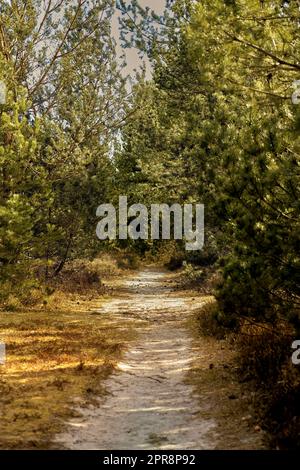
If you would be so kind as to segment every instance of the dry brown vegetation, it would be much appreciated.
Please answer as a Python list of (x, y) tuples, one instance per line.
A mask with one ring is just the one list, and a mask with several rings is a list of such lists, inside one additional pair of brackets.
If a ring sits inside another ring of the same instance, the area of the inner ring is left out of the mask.
[(188, 382), (193, 384), (199, 399), (201, 411), (201, 415), (207, 419), (214, 419), (217, 425), (215, 432), (216, 448), (230, 450), (256, 450), (265, 448), (265, 435), (262, 431), (254, 405), (254, 392), (250, 391), (248, 386), (240, 382), (238, 372), (237, 352), (231, 337), (225, 336), (223, 328), (217, 329), (217, 324), (215, 319), (216, 303), (214, 297), (210, 296), (196, 314), (189, 319), (188, 326), (193, 333), (194, 345), (198, 352), (187, 378)]
[[(294, 331), (288, 323), (283, 321), (273, 324), (245, 319), (241, 320), (238, 328), (234, 331), (225, 327), (220, 320), (218, 303), (212, 296), (194, 317), (193, 329), (201, 344), (206, 343), (205, 347), (209, 354), (213, 365), (210, 370), (207, 360), (196, 364), (192, 374), (192, 379), (202, 394), (206, 379), (208, 384), (214, 383), (214, 390), (220, 390), (220, 397), (215, 403), (215, 408), (223, 410), (223, 404), (228, 419), (223, 424), (226, 430), (229, 423), (235, 423), (237, 410), (243, 409), (243, 405), (249, 406), (252, 411), (245, 414), (250, 416), (249, 424), (265, 431), (265, 441), (268, 448), (287, 449), (299, 448), (299, 408), (300, 386), (298, 370), (291, 362), (291, 345), (294, 338)], [(233, 386), (233, 395), (240, 400), (233, 399), (233, 407), (226, 400), (227, 391)], [(222, 370), (225, 365), (226, 371)]]
[(295, 332), (287, 322), (281, 321), (272, 325), (264, 323), (256, 323), (245, 321), (241, 327), (237, 340), (239, 369), (242, 380), (247, 383), (249, 388), (255, 391), (255, 405), (264, 428), (269, 432), (271, 447), (279, 449), (299, 449), (299, 441), (300, 385), (299, 372), (296, 366), (292, 364), (291, 357), (292, 352), (291, 345), (295, 336)]
[[(0, 430), (0, 449), (25, 449), (50, 448), (54, 434), (60, 431), (68, 418), (75, 415), (74, 406), (78, 402), (82, 406), (95, 400), (96, 395), (101, 396), (105, 391), (102, 386), (103, 381), (112, 371), (124, 348), (135, 337), (130, 325), (125, 321), (110, 319), (98, 311), (100, 307), (113, 293), (112, 289), (103, 288), (103, 280), (113, 280), (114, 276), (121, 274), (117, 264), (106, 259), (104, 263), (96, 262), (84, 267), (78, 262), (83, 268), (72, 272), (73, 282), (64, 283), (63, 290), (58, 288), (59, 282), (51, 294), (38, 297), (34, 306), (25, 306), (19, 302), (11, 312), (6, 304), (5, 310), (0, 312), (0, 322), (1, 342), (6, 342), (7, 356), (5, 365), (0, 366), (0, 407), (1, 411)], [(97, 271), (98, 280), (91, 275), (91, 284), (86, 280), (85, 270), (92, 272), (91, 266)], [(68, 269), (62, 276), (67, 276)]]

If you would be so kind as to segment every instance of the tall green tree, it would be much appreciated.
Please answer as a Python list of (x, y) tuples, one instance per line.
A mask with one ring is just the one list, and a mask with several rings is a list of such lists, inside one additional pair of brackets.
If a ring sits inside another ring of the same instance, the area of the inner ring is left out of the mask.
[(29, 262), (41, 259), (47, 276), (55, 275), (62, 269), (66, 260), (70, 257), (89, 255), (99, 248), (95, 234), (95, 214), (97, 206), (107, 198), (112, 186), (114, 170), (111, 161), (111, 155), (118, 136), (119, 128), (125, 118), (125, 105), (128, 95), (116, 55), (115, 44), (111, 34), (111, 23), (115, 3), (111, 0), (100, 1), (91, 0), (63, 1), (59, 0), (31, 1), (16, 0), (11, 2), (0, 1), (0, 48), (1, 78), (6, 84), (9, 99), (0, 109), (1, 114), (0, 129), (2, 152), (1, 212), (3, 216), (3, 274), (20, 271), (20, 256)]

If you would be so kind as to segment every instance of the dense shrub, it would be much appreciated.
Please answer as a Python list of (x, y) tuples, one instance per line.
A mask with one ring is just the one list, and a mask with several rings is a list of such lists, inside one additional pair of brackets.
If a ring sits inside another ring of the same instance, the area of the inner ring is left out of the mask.
[(224, 339), (230, 330), (224, 326), (220, 320), (219, 311), (218, 305), (216, 301), (212, 300), (212, 301), (204, 304), (199, 311), (197, 315), (200, 330), (202, 335), (207, 336), (212, 336), (218, 339)]

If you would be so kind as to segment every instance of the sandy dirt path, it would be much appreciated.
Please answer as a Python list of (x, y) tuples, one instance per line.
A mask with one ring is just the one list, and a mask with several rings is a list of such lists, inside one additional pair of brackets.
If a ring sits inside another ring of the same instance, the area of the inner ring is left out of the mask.
[(186, 375), (196, 354), (190, 332), (186, 326), (186, 318), (205, 301), (205, 297), (194, 299), (176, 294), (170, 285), (166, 273), (147, 269), (137, 274), (123, 285), (123, 294), (119, 292), (118, 297), (109, 301), (99, 310), (99, 314), (108, 315), (115, 321), (125, 316), (140, 326), (138, 339), (125, 354), (115, 373), (106, 382), (107, 396), (99, 399), (99, 405), (80, 409), (80, 417), (71, 421), (65, 432), (57, 437), (56, 443), (68, 449), (120, 450), (137, 449), (212, 449), (216, 447), (217, 434), (215, 420), (201, 417), (201, 403), (192, 386), (186, 380)]

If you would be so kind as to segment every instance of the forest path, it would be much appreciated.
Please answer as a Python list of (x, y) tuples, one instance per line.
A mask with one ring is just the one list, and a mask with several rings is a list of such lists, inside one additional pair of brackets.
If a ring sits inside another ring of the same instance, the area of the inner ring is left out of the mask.
[(99, 309), (99, 314), (109, 314), (113, 322), (125, 316), (136, 323), (139, 333), (138, 338), (124, 355), (116, 370), (105, 382), (107, 395), (99, 399), (99, 405), (79, 409), (80, 417), (71, 421), (65, 432), (56, 438), (56, 443), (68, 449), (116, 450), (145, 449), (212, 449), (216, 447), (217, 435), (215, 419), (201, 417), (201, 404), (193, 386), (186, 381), (186, 375), (197, 355), (198, 349), (193, 342), (192, 336), (186, 324), (187, 317), (207, 301), (207, 297), (194, 298), (174, 290), (166, 272), (147, 268), (124, 283), (117, 290), (117, 296), (110, 300)]
[[(197, 397), (194, 396), (192, 386), (185, 383), (185, 375), (194, 356), (192, 341), (184, 323), (191, 306), (188, 298), (175, 296), (167, 282), (165, 273), (149, 269), (141, 272), (124, 283), (124, 295), (109, 301), (101, 308), (101, 312), (117, 317), (125, 315), (135, 320), (141, 320), (139, 339), (131, 349), (126, 352), (116, 372), (105, 382), (108, 394), (98, 408), (94, 407), (82, 410), (82, 418), (71, 421), (69, 430), (56, 440), (69, 449), (189, 449), (214, 448), (208, 433), (215, 426), (213, 421), (199, 419), (197, 412), (199, 407)], [(194, 308), (199, 308), (199, 301), (194, 304)]]

